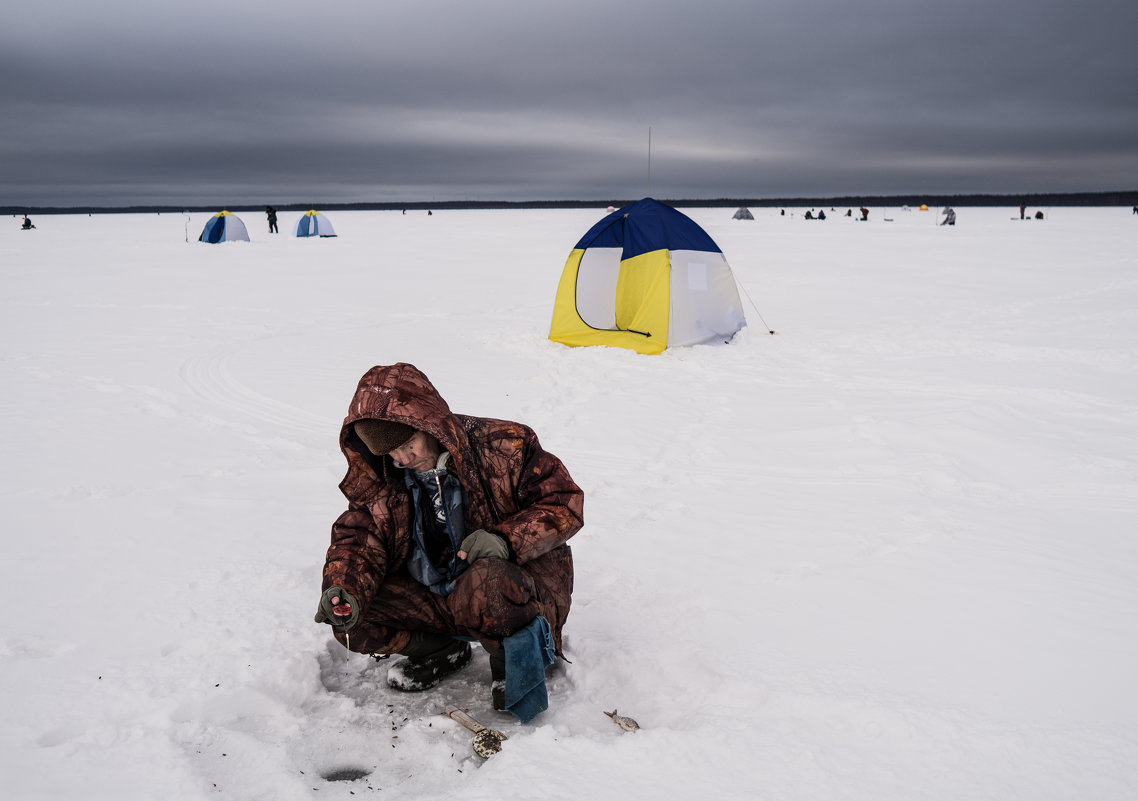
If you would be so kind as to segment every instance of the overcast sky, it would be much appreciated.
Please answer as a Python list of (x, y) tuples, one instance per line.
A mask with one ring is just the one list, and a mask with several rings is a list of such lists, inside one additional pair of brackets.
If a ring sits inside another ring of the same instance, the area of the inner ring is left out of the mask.
[(3, 7), (0, 25), (0, 205), (260, 204), (393, 201), (764, 197), (912, 193), (1020, 193), (1138, 189), (1138, 2), (1134, 0), (563, 0), (338, 0), (322, 3), (199, 0), (175, 3), (135, 0), (36, 0)]

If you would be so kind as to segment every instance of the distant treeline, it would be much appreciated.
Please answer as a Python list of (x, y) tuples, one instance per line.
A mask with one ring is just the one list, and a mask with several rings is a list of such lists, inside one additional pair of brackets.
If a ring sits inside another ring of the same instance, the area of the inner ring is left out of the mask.
[[(1008, 206), (1017, 208), (1022, 203), (1032, 207), (1098, 206), (1138, 206), (1138, 190), (1113, 192), (997, 194), (855, 195), (824, 197), (746, 198), (693, 199), (689, 198), (656, 198), (672, 206), (693, 208), (784, 207), (894, 207), (927, 205), (932, 206), (987, 207)], [(216, 212), (222, 210), (249, 212), (264, 211), (266, 205), (273, 205), (277, 211), (306, 211), (313, 208), (323, 211), (354, 210), (524, 209), (594, 208), (621, 207), (640, 198), (631, 199), (502, 201), (455, 200), (434, 202), (280, 203), (253, 204), (220, 202), (212, 205), (180, 206), (161, 205), (110, 207), (101, 206), (41, 207), (0, 206), (0, 215), (38, 214), (153, 213)]]

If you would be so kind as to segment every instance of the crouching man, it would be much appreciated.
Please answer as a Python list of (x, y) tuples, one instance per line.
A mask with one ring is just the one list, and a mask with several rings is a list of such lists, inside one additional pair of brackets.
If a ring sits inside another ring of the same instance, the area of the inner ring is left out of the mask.
[(340, 486), (349, 507), (334, 523), (323, 573), (323, 588), (315, 621), (331, 624), (335, 638), (352, 651), (376, 655), (401, 654), (404, 658), (389, 668), (387, 683), (396, 690), (415, 692), (429, 689), (471, 662), (471, 641), (478, 641), (489, 655), (493, 706), (527, 720), (548, 706), (543, 671), (562, 651), (561, 634), (571, 603), (573, 564), (567, 540), (583, 526), (583, 494), (559, 459), (543, 450), (534, 431), (520, 423), (454, 414), (424, 374), (411, 364), (372, 367), (360, 380), (340, 433), (340, 446), (349, 466)]

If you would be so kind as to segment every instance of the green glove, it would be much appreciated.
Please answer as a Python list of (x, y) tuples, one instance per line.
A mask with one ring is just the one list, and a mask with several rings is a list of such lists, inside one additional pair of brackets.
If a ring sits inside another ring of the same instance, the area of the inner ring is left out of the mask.
[(479, 559), (491, 557), (507, 559), (509, 555), (509, 551), (506, 541), (499, 535), (480, 529), (465, 537), (460, 546), (460, 551), (466, 554), (465, 558), (467, 562), (472, 564)]
[[(322, 593), (315, 617), (315, 623), (330, 623), (336, 631), (346, 631), (350, 629), (357, 623), (359, 615), (359, 605), (352, 595), (339, 587), (332, 587)], [(334, 605), (333, 598), (339, 598), (339, 603)]]

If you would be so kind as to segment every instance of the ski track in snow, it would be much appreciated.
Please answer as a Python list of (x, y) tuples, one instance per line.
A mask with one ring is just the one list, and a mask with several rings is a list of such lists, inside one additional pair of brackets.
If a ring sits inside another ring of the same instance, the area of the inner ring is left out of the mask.
[(273, 429), (306, 434), (315, 437), (326, 437), (329, 430), (335, 423), (280, 400), (268, 397), (253, 390), (234, 377), (230, 368), (233, 352), (227, 348), (205, 357), (187, 359), (182, 365), (180, 371), (181, 378), (196, 395), (209, 403), (216, 413), (235, 412)]

